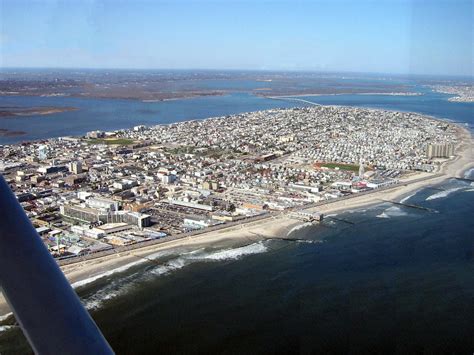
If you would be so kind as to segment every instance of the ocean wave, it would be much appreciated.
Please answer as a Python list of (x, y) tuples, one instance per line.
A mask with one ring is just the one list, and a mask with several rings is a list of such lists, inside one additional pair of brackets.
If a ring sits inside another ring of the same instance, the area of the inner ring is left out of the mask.
[(108, 283), (91, 296), (82, 301), (87, 309), (95, 309), (99, 308), (106, 302), (126, 294), (141, 284), (149, 282), (153, 280), (158, 276), (166, 275), (173, 271), (179, 270), (193, 263), (203, 261), (213, 261), (236, 260), (248, 255), (256, 254), (264, 252), (268, 250), (263, 241), (242, 247), (232, 248), (216, 251), (206, 252), (204, 248), (184, 253), (177, 257), (144, 271), (113, 280)]
[(304, 223), (296, 226), (291, 229), (287, 234), (288, 235), (289, 235), (294, 232), (300, 230), (309, 226), (312, 226), (312, 223), (308, 222), (306, 223)]
[(0, 322), (2, 322), (9, 318), (9, 317), (14, 315), (13, 314), (11, 311), (10, 313), (8, 313), (2, 316), (0, 316)]
[(6, 325), (4, 326), (0, 326), (0, 333), (1, 333), (10, 329), (14, 328), (16, 326)]
[(302, 239), (298, 239), (300, 240), (295, 240), (296, 243), (311, 244), (320, 244), (324, 242), (321, 240)]
[(390, 218), (390, 216), (384, 212), (383, 212), (380, 214), (375, 216), (378, 218)]
[(428, 201), (432, 200), (446, 197), (455, 192), (464, 188), (466, 187), (455, 187), (453, 188), (447, 189), (434, 194), (426, 198), (426, 201)]
[(466, 179), (470, 177), (470, 176), (474, 174), (474, 168), (472, 168), (468, 169), (468, 170), (464, 172), (464, 178), (466, 178)]
[(172, 271), (177, 270), (182, 268), (190, 263), (188, 258), (184, 257), (181, 257), (174, 259), (162, 265), (160, 265), (156, 267), (150, 271), (150, 274), (157, 275), (157, 276), (166, 274)]
[(257, 243), (254, 243), (249, 245), (237, 248), (223, 250), (211, 253), (202, 257), (203, 260), (215, 260), (219, 261), (226, 260), (235, 260), (239, 259), (244, 256), (249, 255), (263, 253), (267, 251), (267, 248), (262, 241)]
[(416, 193), (414, 193), (410, 195), (405, 197), (401, 200), (400, 199), (400, 203), (404, 203), (414, 196), (415, 196)]
[(123, 272), (135, 266), (146, 263), (152, 260), (158, 259), (158, 258), (171, 255), (176, 253), (176, 250), (171, 249), (157, 252), (143, 257), (137, 256), (138, 260), (128, 263), (124, 265), (90, 277), (86, 279), (78, 281), (70, 285), (74, 288), (81, 287), (96, 281), (100, 279), (114, 274)]
[(388, 208), (382, 213), (384, 213), (389, 217), (396, 217), (405, 216), (409, 214), (400, 208), (397, 206), (393, 206)]
[(92, 276), (86, 279), (75, 282), (70, 285), (74, 288), (78, 288), (86, 285), (96, 281), (100, 279), (111, 275), (117, 273), (123, 272), (131, 268), (131, 267), (145, 263), (148, 260), (144, 259), (140, 259), (140, 260), (135, 261), (114, 269), (107, 271), (103, 273)]
[(126, 294), (141, 276), (142, 275), (138, 273), (134, 273), (134, 274), (112, 280), (104, 286), (98, 290), (91, 296), (83, 300), (84, 306), (88, 309), (96, 309), (101, 307), (105, 302), (115, 298), (122, 295)]

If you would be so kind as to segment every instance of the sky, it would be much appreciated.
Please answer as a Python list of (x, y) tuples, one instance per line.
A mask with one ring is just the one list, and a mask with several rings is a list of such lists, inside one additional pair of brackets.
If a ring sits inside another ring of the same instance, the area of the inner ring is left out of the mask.
[(169, 1), (119, 0), (42, 0), (0, 0), (0, 67), (98, 68), (185, 69), (305, 70), (416, 74), (474, 75), (474, 0), (394, 0), (363, 1), (346, 0), (308, 1), (288, 0), (173, 0)]

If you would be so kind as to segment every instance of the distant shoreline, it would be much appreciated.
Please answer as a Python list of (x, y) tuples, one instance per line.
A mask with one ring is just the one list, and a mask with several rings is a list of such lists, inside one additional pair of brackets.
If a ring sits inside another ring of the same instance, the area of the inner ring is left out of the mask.
[(353, 93), (324, 93), (310, 94), (312, 93), (306, 94), (292, 94), (286, 95), (282, 94), (272, 95), (257, 94), (257, 96), (261, 96), (267, 98), (280, 98), (278, 99), (297, 97), (309, 97), (328, 96), (332, 96), (355, 95), (367, 95), (390, 96), (423, 96), (423, 93), (415, 92), (366, 92), (368, 93), (362, 92), (357, 92)]
[(26, 134), (26, 132), (22, 131), (15, 131), (2, 128), (0, 128), (0, 137), (14, 137), (21, 136)]
[(99, 92), (95, 93), (91, 92), (75, 93), (57, 93), (53, 94), (43, 93), (21, 92), (0, 92), (0, 96), (11, 97), (27, 97), (68, 98), (91, 99), (102, 100), (100, 99), (119, 100), (129, 100), (145, 102), (159, 102), (203, 97), (214, 96), (222, 96), (228, 94), (228, 92), (221, 90), (214, 90), (212, 91), (193, 91), (177, 93), (158, 92), (153, 94), (137, 92), (139, 93), (128, 92), (118, 93)]
[(48, 115), (65, 112), (79, 110), (75, 107), (62, 107), (46, 106), (30, 107), (8, 106), (0, 106), (0, 118), (23, 117), (41, 115)]

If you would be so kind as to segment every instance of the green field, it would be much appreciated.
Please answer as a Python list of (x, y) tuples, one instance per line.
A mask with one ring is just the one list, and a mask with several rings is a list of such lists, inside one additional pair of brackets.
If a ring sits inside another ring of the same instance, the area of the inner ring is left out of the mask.
[(86, 140), (87, 143), (93, 145), (91, 144), (96, 144), (115, 145), (129, 145), (134, 143), (134, 141), (130, 139), (125, 139), (121, 138), (123, 139), (90, 139)]
[(345, 170), (349, 171), (358, 172), (359, 168), (359, 165), (350, 164), (334, 163), (323, 163), (322, 162), (321, 167), (325, 167), (331, 169), (339, 168), (341, 170)]

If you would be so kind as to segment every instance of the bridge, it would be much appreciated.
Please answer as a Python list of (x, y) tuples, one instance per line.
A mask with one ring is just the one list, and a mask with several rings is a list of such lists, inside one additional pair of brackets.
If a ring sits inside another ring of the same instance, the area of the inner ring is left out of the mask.
[(267, 96), (266, 98), (270, 99), (288, 101), (293, 101), (300, 102), (316, 106), (323, 106), (320, 104), (316, 103), (306, 100), (294, 97), (279, 97), (271, 96), (273, 97)]

